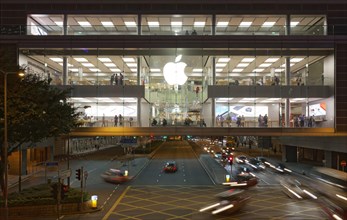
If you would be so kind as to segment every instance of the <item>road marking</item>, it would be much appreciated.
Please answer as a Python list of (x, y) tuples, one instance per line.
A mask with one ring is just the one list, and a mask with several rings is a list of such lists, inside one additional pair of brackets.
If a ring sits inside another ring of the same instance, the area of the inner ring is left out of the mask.
[(129, 190), (130, 190), (131, 186), (128, 186), (125, 190), (120, 196), (111, 208), (102, 219), (103, 220), (107, 220), (113, 211), (118, 205), (123, 198)]
[(101, 207), (102, 210), (103, 208), (110, 199), (115, 192), (116, 190), (119, 186), (119, 183), (114, 189), (112, 192), (113, 193), (110, 193), (108, 197)]

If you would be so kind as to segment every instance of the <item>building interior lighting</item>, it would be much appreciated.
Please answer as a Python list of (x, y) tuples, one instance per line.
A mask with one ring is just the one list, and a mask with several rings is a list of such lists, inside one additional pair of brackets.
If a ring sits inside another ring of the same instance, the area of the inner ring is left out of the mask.
[(264, 64), (260, 64), (259, 67), (268, 67), (272, 65), (272, 63), (262, 63)]
[(226, 63), (230, 61), (230, 58), (219, 58), (218, 61), (220, 63)]
[(290, 21), (290, 26), (293, 27), (297, 26), (299, 23), (300, 22), (296, 22), (292, 21), (291, 23)]
[(270, 27), (275, 26), (273, 25), (277, 22), (264, 22), (262, 26), (263, 27)]
[(73, 58), (78, 62), (82, 62), (80, 63), (87, 62), (88, 62), (88, 60), (84, 58)]
[(89, 68), (90, 71), (95, 72), (100, 72), (100, 69), (96, 68)]
[(239, 26), (240, 27), (248, 27), (252, 25), (252, 22), (241, 22)]
[(136, 22), (132, 21), (125, 21), (124, 24), (128, 27), (136, 27)]
[(269, 58), (265, 60), (265, 63), (271, 63), (275, 62), (279, 60), (279, 58)]
[(48, 58), (55, 62), (63, 62), (63, 59), (61, 58)]
[(203, 69), (199, 69), (195, 68), (191, 71), (194, 72), (199, 72), (199, 73), (203, 72)]
[(180, 21), (172, 21), (171, 24), (171, 26), (182, 26), (182, 22)]
[(137, 72), (137, 68), (131, 68), (130, 70), (133, 72)]
[(243, 63), (249, 63), (254, 61), (256, 59), (254, 58), (244, 58), (240, 61)]
[(59, 26), (62, 27), (63, 25), (63, 21), (55, 21), (54, 23)]
[(216, 68), (216, 72), (222, 72), (223, 70), (224, 69), (218, 68)]
[(245, 69), (240, 68), (236, 68), (231, 71), (233, 72), (241, 72)]
[(88, 67), (93, 67), (95, 66), (91, 63), (82, 63), (83, 66)]
[(113, 22), (109, 21), (101, 21), (101, 24), (105, 27), (114, 27), (114, 26)]
[(113, 63), (104, 63), (105, 66), (110, 67), (115, 67), (117, 66)]
[[(73, 65), (69, 63), (67, 63), (68, 68), (69, 67), (73, 67)], [(59, 63), (59, 65), (63, 66), (63, 63)]]
[(87, 21), (78, 21), (79, 25), (83, 27), (91, 27), (92, 25)]
[(151, 67), (150, 72), (161, 72), (161, 69), (157, 68), (152, 68)]
[(263, 72), (265, 70), (261, 68), (256, 68), (258, 69), (255, 69), (251, 72)]
[(147, 24), (148, 22), (148, 26), (153, 27), (159, 27), (160, 25), (158, 21), (148, 21)]
[(204, 27), (205, 26), (205, 22), (200, 22), (196, 21), (195, 23), (194, 21), (194, 27)]
[(297, 62), (301, 62), (304, 58), (292, 58), (291, 60), (290, 58), (290, 62), (297, 63)]
[(133, 62), (136, 62), (134, 58), (130, 57), (123, 57), (123, 59), (122, 57), (123, 61), (128, 63), (129, 62), (130, 63), (131, 62), (135, 63)]
[(248, 63), (240, 63), (236, 66), (239, 67), (246, 67), (250, 64)]
[(110, 68), (110, 71), (113, 72), (120, 72), (122, 71), (118, 68)]
[(224, 67), (228, 64), (226, 63), (218, 63), (217, 62), (216, 67)]
[(229, 23), (230, 22), (220, 21), (218, 22), (217, 23), (217, 27), (227, 27)]
[(106, 58), (98, 57), (98, 60), (104, 63), (112, 62), (110, 58)]

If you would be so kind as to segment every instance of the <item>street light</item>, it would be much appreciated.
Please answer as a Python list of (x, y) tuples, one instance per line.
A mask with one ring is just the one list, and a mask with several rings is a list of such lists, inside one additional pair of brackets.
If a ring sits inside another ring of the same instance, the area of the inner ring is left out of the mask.
[(7, 125), (8, 127), (7, 120), (7, 75), (10, 74), (17, 74), (22, 77), (24, 76), (24, 70), (21, 69), (17, 72), (6, 72), (2, 70), (0, 70), (0, 72), (4, 74), (4, 145), (3, 143), (4, 165), (4, 191), (3, 193), (4, 197), (5, 219), (8, 219), (8, 154), (8, 132)]

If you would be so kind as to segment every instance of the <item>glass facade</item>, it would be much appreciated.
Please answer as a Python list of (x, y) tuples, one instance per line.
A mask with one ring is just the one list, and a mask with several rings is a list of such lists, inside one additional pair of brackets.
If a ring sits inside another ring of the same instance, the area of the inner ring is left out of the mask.
[[(55, 86), (71, 86), (82, 91), (78, 95), (72, 94), (71, 101), (78, 110), (85, 114), (81, 119), (81, 126), (105, 127), (110, 126), (150, 126), (156, 121), (154, 125), (177, 126), (200, 126), (241, 127), (334, 127), (334, 96), (333, 92), (335, 79), (334, 49), (330, 48), (293, 48), (289, 51), (281, 48), (178, 48), (152, 48), (146, 44), (146, 48), (20, 48), (19, 64), (28, 66), (27, 70), (48, 80)], [(131, 15), (98, 15), (80, 14), (58, 15), (31, 14), (27, 16), (27, 35), (215, 35), (269, 35), (273, 36), (288, 35), (327, 35), (326, 18), (322, 15), (198, 15), (165, 15), (161, 14)], [(126, 93), (129, 88), (133, 90), (139, 89), (143, 91), (143, 95)]]

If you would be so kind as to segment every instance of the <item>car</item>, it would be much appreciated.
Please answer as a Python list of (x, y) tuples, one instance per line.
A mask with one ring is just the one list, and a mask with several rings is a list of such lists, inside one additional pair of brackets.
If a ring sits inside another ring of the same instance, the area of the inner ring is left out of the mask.
[(260, 161), (255, 158), (252, 158), (248, 160), (247, 164), (251, 166), (254, 169), (252, 170), (259, 171), (263, 170), (265, 169), (265, 165), (264, 163)]
[(123, 171), (116, 169), (110, 169), (107, 171), (100, 175), (106, 182), (115, 183), (123, 183), (129, 181), (130, 177)]
[(245, 164), (247, 160), (247, 157), (243, 155), (239, 155), (241, 156), (237, 156), (235, 159), (237, 163), (241, 164)]
[(166, 172), (169, 173), (176, 172), (177, 170), (177, 166), (175, 161), (170, 161), (166, 163), (163, 169), (165, 173)]

